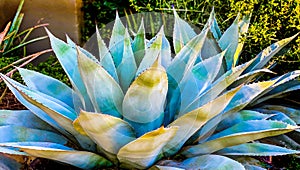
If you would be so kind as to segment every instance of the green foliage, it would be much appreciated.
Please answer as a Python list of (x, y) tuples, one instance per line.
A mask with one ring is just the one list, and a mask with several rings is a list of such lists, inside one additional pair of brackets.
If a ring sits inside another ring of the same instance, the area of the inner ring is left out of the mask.
[[(232, 22), (238, 12), (245, 14), (252, 13), (251, 24), (248, 32), (245, 38), (246, 43), (241, 58), (241, 62), (247, 61), (267, 46), (272, 43), (279, 40), (293, 35), (300, 31), (300, 0), (289, 0), (285, 1), (277, 0), (266, 1), (250, 0), (219, 0), (215, 1), (185, 0), (174, 1), (158, 0), (144, 1), (130, 0), (132, 6), (137, 12), (148, 11), (157, 11), (170, 12), (172, 5), (177, 10), (181, 17), (197, 26), (203, 27), (210, 10), (213, 6), (217, 14), (217, 19), (220, 23), (221, 30), (225, 30)], [(300, 68), (300, 36), (295, 41), (285, 48), (277, 56), (273, 58), (273, 62), (277, 62), (277, 66), (275, 67), (274, 71), (280, 74)]]
[[(89, 52), (81, 48), (69, 39), (65, 42), (57, 38), (47, 30), (52, 49), (71, 82), (73, 89), (62, 82), (38, 72), (22, 68), (17, 68), (26, 85), (21, 84), (2, 74), (0, 75), (17, 99), (29, 110), (17, 111), (0, 110), (0, 152), (15, 155), (23, 155), (46, 158), (66, 163), (84, 169), (93, 169), (114, 166), (127, 169), (204, 169), (246, 169), (238, 158), (242, 157), (287, 155), (300, 153), (287, 143), (297, 143), (299, 123), (299, 109), (281, 104), (265, 105), (275, 98), (283, 98), (286, 94), (300, 89), (300, 70), (293, 71), (266, 81), (257, 81), (261, 76), (272, 71), (264, 67), (274, 55), (296, 37), (296, 35), (276, 42), (266, 48), (253, 59), (241, 65), (237, 64), (244, 41), (239, 41), (248, 28), (250, 17), (237, 17), (222, 35), (217, 24), (214, 11), (212, 11), (202, 31), (198, 34), (174, 12), (173, 46), (176, 54), (172, 57), (170, 44), (165, 35), (163, 26), (151, 41), (147, 40), (143, 22), (135, 36), (131, 37), (128, 30), (117, 15), (108, 47), (97, 30), (97, 44), (99, 51), (99, 60)], [(276, 146), (277, 137), (282, 137), (284, 146)], [(268, 137), (275, 137), (267, 143), (261, 140)], [(287, 132), (293, 132), (295, 138), (288, 136)]]
[[(24, 15), (21, 11), (25, 0), (21, 0), (15, 15), (12, 22), (8, 23), (5, 28), (0, 34), (0, 72), (9, 75), (7, 76), (11, 76), (17, 70), (13, 68), (16, 66), (23, 67), (42, 54), (50, 51), (46, 50), (30, 55), (26, 56), (26, 45), (46, 38), (48, 36), (39, 37), (34, 39), (28, 40), (28, 38), (32, 31), (40, 27), (48, 25), (47, 24), (37, 25), (20, 32), (20, 26), (22, 22)], [(2, 82), (1, 78), (0, 82)]]
[(82, 41), (84, 42), (88, 40), (95, 32), (96, 24), (100, 28), (104, 26), (106, 24), (114, 20), (115, 18), (116, 10), (118, 10), (119, 14), (123, 16), (124, 14), (124, 10), (129, 8), (129, 3), (128, 1), (120, 0), (111, 1), (107, 0), (83, 0), (83, 7), (82, 7), (84, 23), (83, 22), (84, 27), (82, 29)]

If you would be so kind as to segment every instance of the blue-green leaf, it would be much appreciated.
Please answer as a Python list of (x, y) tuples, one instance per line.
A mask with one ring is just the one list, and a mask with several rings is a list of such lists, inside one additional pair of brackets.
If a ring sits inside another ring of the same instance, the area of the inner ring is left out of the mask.
[(9, 110), (0, 110), (0, 126), (11, 125), (17, 126), (21, 126), (29, 128), (44, 130), (49, 131), (55, 131), (51, 126), (39, 118), (33, 113), (28, 110), (13, 110), (15, 111)]
[(162, 127), (158, 129), (145, 134), (121, 148), (117, 156), (121, 163), (121, 167), (130, 168), (130, 169), (135, 168), (143, 169), (148, 168), (153, 165), (156, 161), (162, 158), (162, 150), (165, 145), (171, 140), (176, 133), (177, 129), (177, 127), (166, 128)]
[(164, 149), (164, 155), (170, 156), (178, 152), (187, 140), (196, 132), (208, 121), (215, 116), (222, 112), (223, 110), (227, 105), (231, 99), (239, 89), (240, 88), (237, 88), (221, 96), (201, 107), (194, 110), (178, 118), (172, 122), (169, 126), (170, 127), (174, 126), (178, 127), (178, 130), (175, 136), (168, 143)]
[(70, 80), (70, 81), (75, 89), (80, 94), (83, 98), (82, 102), (85, 110), (92, 111), (92, 104), (89, 98), (81, 77), (79, 71), (78, 66), (76, 49), (74, 48), (70, 45), (55, 37), (46, 29), (47, 32), (50, 40), (51, 46), (55, 54)]
[(224, 33), (218, 42), (222, 50), (228, 49), (225, 55), (227, 70), (229, 70), (235, 66), (236, 64), (234, 60), (234, 56), (236, 52), (238, 46), (239, 38), (239, 24), (238, 26), (239, 15), (238, 15), (233, 23)]
[(216, 19), (215, 16), (214, 7), (211, 12), (208, 20), (204, 27), (204, 29), (210, 28), (211, 31), (215, 39), (218, 40), (221, 38), (222, 34), (222, 33), (219, 27)]
[(85, 84), (88, 93), (92, 101), (95, 110), (102, 113), (112, 115), (118, 117), (122, 117), (121, 113), (122, 109), (122, 103), (124, 96), (122, 90), (115, 80), (99, 65), (88, 58), (82, 53), (78, 50), (78, 63), (81, 75), (82, 75), (84, 84)]
[(124, 42), (123, 52), (122, 56), (123, 56), (121, 61), (117, 67), (117, 71), (120, 83), (120, 85), (124, 93), (126, 92), (128, 88), (135, 76), (137, 68), (135, 61), (134, 55), (131, 47), (130, 36), (127, 29), (125, 29)]
[(139, 66), (141, 62), (145, 55), (146, 45), (145, 31), (143, 19), (141, 20), (141, 24), (137, 33), (132, 44), (132, 48), (134, 55), (137, 67), (138, 66)]
[(217, 75), (222, 65), (222, 63), (223, 57), (225, 52), (224, 52), (209, 58), (195, 65), (190, 73), (187, 74), (180, 83), (179, 85), (181, 97), (181, 101), (180, 108), (179, 116), (185, 113), (182, 111), (185, 110), (190, 103), (194, 101), (197, 96), (198, 96), (209, 87), (210, 87)]
[(145, 55), (140, 64), (138, 68), (136, 73), (136, 77), (144, 71), (146, 70), (153, 65), (154, 62), (161, 56), (162, 40), (165, 35), (164, 36), (163, 26), (157, 34), (154, 40), (151, 44), (149, 48), (146, 49)]
[(94, 153), (85, 151), (77, 151), (62, 145), (57, 144), (53, 143), (37, 142), (29, 142), (25, 143), (14, 143), (0, 144), (1, 145), (16, 147), (32, 156), (44, 158), (54, 160), (65, 163), (84, 169), (92, 169), (111, 166), (113, 164), (112, 163), (103, 157)]
[(209, 88), (201, 94), (182, 111), (186, 113), (203, 105), (214, 99), (237, 79), (240, 75), (249, 65), (252, 61), (252, 60), (248, 62), (239, 66), (235, 67), (228, 71), (223, 75), (215, 81), (213, 83), (210, 88)]
[(0, 126), (0, 143), (11, 142), (25, 142), (30, 141), (35, 142), (33, 141), (40, 142), (54, 142), (62, 144), (66, 144), (67, 143), (67, 139), (61, 135), (58, 134), (53, 132), (42, 130), (35, 129), (18, 126), (8, 125), (6, 126)]
[(215, 152), (224, 148), (241, 144), (260, 139), (267, 137), (275, 136), (286, 133), (290, 132), (298, 128), (297, 126), (292, 126), (282, 122), (266, 120), (254, 120), (242, 122), (231, 127), (210, 137), (209, 141), (196, 145), (194, 145), (184, 150), (182, 154), (188, 157), (194, 157), (192, 156), (207, 154)]
[(58, 80), (40, 73), (22, 68), (18, 68), (20, 75), (21, 73), (22, 78), (28, 87), (32, 89), (53, 97), (65, 103), (71, 107), (74, 108), (72, 97), (75, 95), (73, 90), (65, 84)]
[(116, 82), (119, 82), (118, 76), (116, 70), (116, 69), (112, 56), (107, 47), (105, 43), (100, 35), (98, 28), (96, 28), (96, 32), (97, 40), (98, 50), (99, 54), (100, 62), (104, 69), (113, 77)]
[(300, 124), (300, 111), (299, 109), (295, 109), (295, 108), (283, 106), (277, 105), (264, 105), (260, 108), (262, 108), (270, 110), (274, 110), (279, 111), (285, 114), (295, 121), (298, 124)]
[(256, 111), (248, 110), (241, 110), (241, 111), (226, 115), (226, 114), (223, 116), (227, 116), (219, 123), (217, 128), (216, 131), (220, 131), (230, 127), (234, 125), (243, 121), (252, 120), (264, 120), (269, 118), (273, 115), (269, 115), (261, 113)]
[(116, 159), (116, 156), (120, 148), (127, 144), (135, 139), (135, 135), (134, 130), (129, 124), (121, 119), (112, 116), (99, 113), (93, 113), (82, 111), (81, 112), (78, 118), (77, 118), (81, 126), (85, 132), (101, 149), (101, 151), (105, 153), (107, 157), (111, 160)]
[(114, 63), (116, 68), (118, 67), (122, 60), (124, 48), (124, 42), (125, 28), (120, 19), (118, 13), (116, 13), (116, 17), (112, 32), (112, 33), (109, 44), (109, 51), (110, 51), (113, 58)]
[(254, 62), (245, 70), (245, 73), (255, 70), (260, 69), (265, 66), (270, 59), (286, 45), (296, 37), (299, 33), (293, 36), (279, 41), (273, 44), (266, 48), (262, 51), (254, 58)]
[(133, 126), (137, 133), (137, 136), (140, 136), (149, 131), (156, 129), (162, 125), (164, 113), (164, 107), (166, 96), (168, 89), (168, 82), (166, 73), (164, 68), (156, 61), (151, 67), (139, 75), (132, 84), (129, 88), (124, 98), (123, 105), (123, 113), (124, 119), (130, 123)]
[(196, 34), (195, 32), (188, 23), (181, 19), (176, 12), (175, 8), (174, 11), (173, 9), (175, 18), (173, 36), (173, 43), (176, 55), (177, 54), (178, 54), (181, 49), (194, 37), (196, 36)]
[(176, 167), (185, 169), (189, 169), (218, 170), (245, 170), (245, 169), (242, 164), (232, 159), (228, 158), (224, 156), (209, 154), (211, 155), (207, 155), (199, 156), (195, 157), (186, 159), (184, 161), (180, 162), (169, 160), (167, 160), (160, 163), (163, 164), (166, 166)]
[(247, 144), (243, 144), (235, 146), (228, 147), (218, 151), (217, 154), (226, 155), (238, 155), (257, 156), (275, 156), (293, 154), (299, 154), (300, 152), (295, 150), (289, 149), (282, 147), (268, 144), (260, 143), (245, 143)]
[(178, 85), (182, 80), (182, 78), (186, 75), (190, 73), (195, 63), (197, 58), (200, 59), (200, 54), (207, 34), (207, 30), (201, 33), (188, 42), (180, 51), (175, 57), (167, 69), (169, 91), (168, 89), (167, 105), (165, 111), (166, 112), (165, 117), (165, 125), (166, 125), (173, 121), (174, 118), (176, 113), (177, 108), (180, 104), (180, 88), (179, 90)]

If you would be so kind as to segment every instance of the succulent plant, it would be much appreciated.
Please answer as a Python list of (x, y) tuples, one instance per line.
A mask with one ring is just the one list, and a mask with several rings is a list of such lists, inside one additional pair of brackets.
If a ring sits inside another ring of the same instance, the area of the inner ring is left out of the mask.
[[(164, 34), (163, 27), (150, 42), (145, 37), (143, 22), (133, 39), (117, 15), (108, 48), (98, 32), (96, 32), (100, 58), (98, 59), (84, 49), (79, 47), (69, 38), (65, 42), (57, 38), (47, 30), (52, 48), (71, 81), (73, 89), (55, 79), (36, 72), (22, 68), (18, 69), (26, 85), (21, 84), (4, 75), (0, 75), (20, 102), (26, 106), (29, 110), (17, 111), (2, 110), (0, 118), (0, 151), (7, 154), (18, 154), (46, 158), (70, 164), (83, 169), (89, 169), (112, 166), (131, 169), (238, 169), (243, 169), (254, 165), (238, 163), (237, 157), (295, 154), (299, 151), (263, 142), (263, 138), (281, 135), (298, 129), (299, 115), (294, 112), (288, 111), (288, 107), (279, 114), (266, 112), (271, 106), (263, 104), (270, 99), (280, 97), (287, 93), (300, 88), (299, 79), (300, 71), (296, 71), (264, 81), (258, 81), (258, 77), (267, 73), (272, 73), (268, 68), (264, 68), (272, 56), (296, 36), (291, 37), (277, 42), (268, 47), (250, 61), (244, 64), (238, 65), (238, 60), (243, 44), (239, 37), (246, 32), (249, 24), (250, 17), (245, 15), (242, 19), (238, 16), (231, 26), (222, 34), (219, 28), (213, 11), (203, 29), (198, 35), (184, 20), (181, 20), (174, 10), (175, 23), (174, 21), (173, 44), (176, 55), (172, 57), (170, 44)], [(279, 105), (272, 105), (273, 109), (286, 107)]]

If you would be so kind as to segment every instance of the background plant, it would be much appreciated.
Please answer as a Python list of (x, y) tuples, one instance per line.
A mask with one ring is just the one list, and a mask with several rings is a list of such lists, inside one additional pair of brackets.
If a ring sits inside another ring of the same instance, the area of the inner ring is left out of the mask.
[[(159, 11), (168, 12), (174, 7), (178, 12), (181, 17), (199, 27), (203, 27), (211, 8), (214, 7), (217, 14), (217, 19), (220, 23), (221, 30), (225, 30), (231, 23), (237, 13), (247, 14), (252, 13), (251, 24), (248, 33), (245, 38), (246, 43), (241, 58), (242, 62), (254, 57), (253, 55), (259, 52), (267, 46), (267, 45), (284, 38), (295, 34), (300, 31), (300, 0), (289, 0), (285, 1), (277, 0), (268, 1), (248, 0), (228, 0), (206, 1), (179, 0), (174, 1), (158, 0), (142, 1), (130, 0), (131, 5), (137, 12), (148, 11)], [(273, 70), (280, 74), (300, 68), (300, 50), (299, 45), (300, 39), (298, 36), (297, 40), (292, 43), (284, 49), (282, 53), (277, 54), (277, 56), (273, 58), (273, 62), (277, 62), (277, 66)]]
[[(186, 0), (171, 1), (161, 0), (139, 1), (133, 0), (128, 1), (116, 2), (109, 3), (105, 1), (84, 1), (84, 5), (83, 9), (84, 15), (83, 41), (85, 41), (94, 33), (95, 27), (95, 23), (99, 23), (99, 28), (104, 25), (113, 20), (114, 12), (108, 10), (111, 9), (118, 9), (120, 13), (120, 16), (124, 16), (123, 9), (131, 9), (132, 13), (139, 12), (146, 12), (150, 11), (165, 12), (171, 13), (172, 7), (176, 9), (181, 17), (195, 25), (202, 28), (208, 17), (211, 8), (214, 7), (217, 14), (217, 18), (220, 23), (221, 30), (225, 30), (231, 23), (238, 12), (245, 14), (252, 12), (253, 16), (251, 19), (251, 23), (248, 34), (245, 38), (246, 42), (241, 59), (242, 62), (254, 57), (253, 55), (259, 52), (270, 44), (280, 39), (291, 36), (300, 31), (300, 0), (289, 0), (285, 1), (277, 0), (268, 1), (248, 0), (228, 0), (204, 1), (196, 0), (197, 1)], [(299, 69), (300, 53), (299, 45), (300, 39), (298, 36), (297, 40), (288, 45), (284, 50), (272, 59), (278, 63), (274, 71), (280, 74), (293, 70)]]

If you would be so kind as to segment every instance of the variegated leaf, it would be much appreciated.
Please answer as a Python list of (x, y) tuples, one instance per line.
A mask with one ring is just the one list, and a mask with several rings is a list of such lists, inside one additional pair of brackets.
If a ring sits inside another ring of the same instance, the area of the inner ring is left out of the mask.
[(108, 49), (99, 32), (98, 28), (96, 28), (96, 33), (98, 49), (99, 54), (100, 62), (104, 69), (113, 77), (116, 82), (119, 82), (119, 79), (117, 74), (115, 65), (111, 54)]
[(112, 33), (109, 44), (109, 51), (110, 51), (113, 58), (114, 63), (116, 68), (118, 67), (122, 60), (123, 55), (124, 51), (124, 43), (125, 27), (122, 23), (119, 17), (118, 13), (116, 13), (116, 17), (112, 31)]
[(113, 78), (99, 65), (88, 58), (82, 53), (78, 50), (78, 63), (81, 75), (82, 75), (85, 86), (93, 104), (95, 110), (102, 113), (112, 115), (118, 117), (122, 117), (121, 112), (122, 114), (122, 103), (124, 96), (121, 88)]
[(196, 145), (189, 147), (184, 150), (182, 154), (188, 157), (191, 157), (199, 155), (209, 154), (215, 152), (224, 148), (242, 144), (255, 140), (261, 139), (267, 137), (275, 136), (286, 133), (290, 132), (298, 128), (297, 126), (292, 126), (285, 123), (276, 121), (260, 120), (256, 120), (252, 121), (248, 121), (242, 122), (234, 126), (214, 135), (210, 137), (209, 141)]
[(174, 126), (178, 127), (178, 131), (172, 140), (168, 142), (165, 148), (164, 149), (164, 155), (170, 156), (178, 152), (186, 141), (197, 131), (208, 121), (213, 117), (217, 115), (223, 111), (223, 110), (227, 105), (231, 99), (239, 89), (240, 88), (237, 88), (221, 96), (201, 107), (194, 110), (178, 118), (172, 122), (169, 126), (169, 127), (173, 127)]
[(279, 41), (273, 44), (266, 48), (262, 51), (254, 58), (254, 62), (245, 70), (245, 73), (255, 70), (263, 68), (274, 55), (278, 52), (286, 45), (296, 37), (299, 33), (293, 36)]
[(65, 144), (67, 143), (67, 139), (61, 135), (58, 134), (53, 132), (42, 130), (29, 128), (18, 126), (10, 125), (6, 125), (8, 126), (0, 126), (0, 143), (11, 142), (25, 142), (30, 141), (35, 142), (33, 141), (40, 142), (56, 142), (61, 144)]
[(260, 143), (246, 143), (244, 144), (228, 147), (218, 151), (217, 154), (224, 155), (237, 155), (258, 156), (276, 156), (292, 154), (299, 154), (300, 152), (300, 151), (289, 149), (282, 147), (268, 144)]
[(141, 24), (137, 33), (132, 44), (132, 48), (134, 55), (137, 67), (138, 66), (139, 66), (141, 62), (145, 55), (146, 46), (145, 42), (146, 43), (145, 31), (143, 19), (141, 20)]
[(119, 79), (120, 85), (124, 93), (125, 93), (133, 80), (135, 76), (137, 69), (136, 63), (135, 62), (135, 58), (132, 49), (130, 40), (130, 36), (128, 32), (127, 27), (125, 30), (124, 41), (124, 45), (123, 50), (122, 59), (117, 68), (117, 72)]
[(90, 100), (83, 82), (79, 72), (78, 66), (76, 49), (75, 49), (70, 45), (57, 38), (54, 36), (46, 29), (48, 36), (49, 37), (51, 46), (55, 54), (70, 80), (70, 81), (77, 92), (81, 95), (83, 99), (82, 98), (83, 105), (85, 110), (92, 111), (92, 104)]
[(165, 145), (173, 138), (177, 131), (177, 127), (165, 128), (162, 127), (158, 129), (145, 134), (121, 148), (117, 156), (121, 163), (121, 167), (130, 168), (134, 167), (137, 168), (148, 168), (153, 165), (156, 161), (162, 157), (162, 150)]
[(188, 23), (181, 19), (176, 12), (175, 8), (174, 11), (173, 9), (175, 18), (173, 36), (173, 43), (176, 55), (177, 54), (178, 54), (181, 49), (194, 37), (196, 36), (196, 34), (195, 32)]
[(28, 128), (38, 129), (43, 130), (55, 132), (55, 130), (48, 124), (36, 116), (35, 114), (28, 110), (0, 110), (0, 126), (10, 125), (27, 127)]
[(65, 84), (58, 80), (40, 73), (22, 68), (18, 68), (18, 70), (27, 86), (33, 90), (35, 90), (55, 98), (59, 100), (73, 108), (74, 108), (72, 97), (75, 95), (73, 90)]
[(238, 46), (239, 40), (239, 27), (238, 23), (239, 19), (239, 15), (238, 15), (233, 23), (224, 33), (218, 42), (222, 50), (228, 49), (225, 55), (225, 58), (227, 67), (227, 71), (230, 70), (236, 65), (234, 57), (235, 54)]
[(112, 116), (99, 113), (93, 113), (82, 111), (81, 112), (78, 118), (79, 123), (82, 128), (85, 132), (101, 149), (101, 151), (105, 153), (107, 157), (111, 158), (111, 160), (116, 159), (116, 156), (120, 148), (127, 144), (135, 139), (135, 134), (133, 128), (126, 122), (121, 119)]
[(191, 170), (189, 169), (217, 170), (228, 170), (226, 169), (235, 170), (245, 170), (244, 166), (238, 162), (234, 160), (224, 156), (209, 154), (211, 155), (204, 155), (186, 159), (181, 162), (174, 161), (170, 160), (163, 161), (159, 164), (164, 164), (162, 165), (178, 168), (187, 169)]
[(145, 133), (155, 129), (161, 126), (163, 121), (164, 111), (164, 107), (166, 96), (168, 89), (168, 82), (166, 73), (164, 68), (156, 61), (151, 67), (139, 75), (132, 84), (125, 95), (123, 103), (123, 113), (124, 119), (130, 123), (134, 128), (138, 137)]
[(44, 158), (53, 160), (69, 164), (79, 168), (86, 169), (92, 169), (104, 167), (108, 167), (112, 165), (112, 163), (103, 157), (94, 153), (85, 151), (80, 151), (74, 150), (65, 146), (54, 143), (38, 142), (27, 142), (23, 143), (0, 143), (0, 146), (5, 146), (16, 147), (32, 156)]

